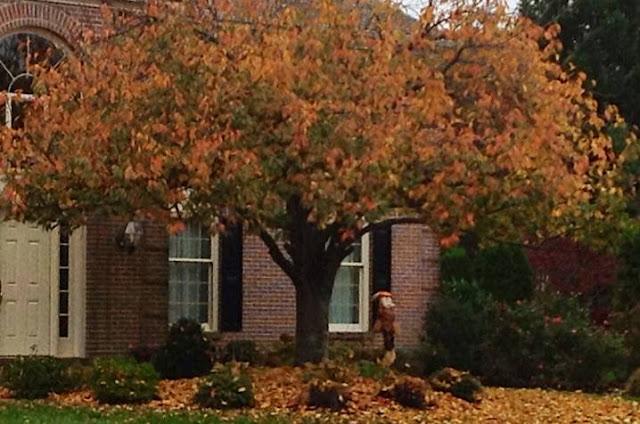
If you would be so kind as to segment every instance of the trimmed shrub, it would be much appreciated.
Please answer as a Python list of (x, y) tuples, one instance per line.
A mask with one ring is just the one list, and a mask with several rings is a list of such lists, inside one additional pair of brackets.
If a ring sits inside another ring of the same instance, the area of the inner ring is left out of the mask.
[(446, 366), (467, 370), (476, 373), (482, 368), (483, 354), (483, 343), (492, 330), (492, 317), (497, 304), (490, 295), (482, 290), (476, 283), (463, 280), (442, 281), (440, 295), (428, 309), (426, 320), (426, 342), (422, 345), (421, 353), (424, 373), (429, 374)]
[(91, 384), (93, 373), (93, 367), (90, 365), (85, 365), (79, 362), (75, 362), (68, 366), (67, 372), (70, 382), (70, 390), (74, 390), (83, 388), (87, 387)]
[(533, 273), (524, 250), (518, 246), (502, 244), (481, 250), (474, 259), (474, 276), (481, 288), (489, 293), (497, 300), (512, 303), (519, 300), (529, 299), (533, 292)]
[(344, 383), (340, 383), (329, 380), (313, 380), (309, 385), (308, 401), (307, 404), (314, 407), (327, 408), (336, 411), (344, 408), (350, 398), (348, 391), (348, 385)]
[(482, 389), (480, 381), (467, 372), (463, 372), (450, 368), (445, 368), (431, 375), (430, 382), (434, 390), (450, 393), (454, 396), (469, 402), (479, 402)]
[(113, 404), (141, 403), (151, 401), (156, 395), (159, 376), (150, 363), (138, 363), (128, 358), (98, 358), (94, 362), (91, 388), (97, 400), (103, 403)]
[(325, 381), (327, 380), (339, 383), (349, 383), (354, 377), (354, 371), (349, 367), (335, 362), (335, 361), (326, 360), (318, 364), (307, 364), (303, 373), (303, 381), (306, 383), (313, 381)]
[(264, 365), (273, 367), (284, 366), (292, 366), (295, 362), (295, 346), (292, 338), (286, 335), (281, 335), (280, 340), (276, 342), (261, 354), (262, 361)]
[(622, 338), (590, 323), (589, 312), (577, 299), (548, 292), (539, 292), (531, 300), (509, 304), (497, 302), (473, 284), (464, 282), (444, 282), (440, 296), (427, 314), (427, 338), (422, 350), (426, 371), (431, 372), (438, 368), (451, 367), (482, 376), (483, 380), (494, 385), (522, 387), (548, 387), (561, 389), (599, 391), (621, 381), (626, 374), (626, 352)]
[(154, 347), (147, 345), (138, 345), (140, 346), (131, 347), (129, 350), (129, 356), (130, 356), (140, 363), (147, 362), (151, 362), (159, 350), (158, 346)]
[(425, 376), (425, 367), (430, 361), (426, 360), (425, 349), (426, 344), (423, 344), (423, 348), (410, 350), (404, 349), (396, 349), (396, 359), (391, 368), (402, 373), (413, 376)]
[(256, 363), (259, 355), (254, 341), (248, 340), (235, 340), (227, 343), (224, 349), (223, 358), (224, 363), (233, 361), (238, 362), (244, 362), (252, 364)]
[(68, 371), (68, 364), (62, 360), (48, 356), (22, 356), (14, 359), (5, 365), (2, 371), (2, 382), (5, 387), (12, 391), (14, 397), (21, 399), (32, 399), (45, 398), (51, 393), (61, 393), (73, 388), (73, 382)]
[(389, 375), (390, 371), (389, 369), (375, 362), (364, 360), (358, 361), (358, 367), (359, 373), (361, 377), (373, 379), (379, 381), (385, 379)]
[(251, 378), (240, 366), (234, 365), (220, 365), (215, 367), (200, 385), (195, 396), (195, 402), (202, 407), (220, 409), (251, 407), (254, 403), (253, 391)]
[(520, 387), (533, 386), (572, 390), (577, 389), (592, 391), (600, 391), (623, 379), (627, 371), (623, 338), (590, 324), (588, 310), (581, 305), (578, 300), (550, 293), (542, 293), (534, 301), (521, 303), (501, 311), (493, 322), (494, 330), (485, 342), (483, 368), (481, 373), (489, 384), (516, 386)]
[(154, 367), (163, 378), (170, 379), (190, 378), (205, 375), (211, 370), (212, 362), (209, 352), (210, 346), (203, 334), (201, 326), (197, 321), (182, 318), (170, 327), (167, 343), (153, 356), (152, 362)]
[(328, 350), (328, 356), (329, 360), (335, 362), (346, 363), (350, 362), (354, 359), (355, 355), (354, 344), (352, 343), (341, 341), (334, 341), (329, 343)]
[(335, 361), (327, 360), (317, 364), (307, 364), (303, 373), (303, 381), (308, 384), (308, 394), (307, 405), (312, 406), (326, 408), (337, 410), (342, 409), (346, 404), (349, 399), (349, 384), (355, 376), (353, 370), (349, 367)]
[(417, 377), (411, 377), (407, 376), (402, 378), (393, 385), (390, 392), (393, 399), (398, 403), (404, 406), (419, 409), (424, 409), (431, 404), (427, 399), (427, 392), (429, 388), (428, 384), (423, 380)]
[(640, 397), (640, 369), (636, 369), (631, 375), (627, 381), (625, 387), (625, 395), (633, 397)]

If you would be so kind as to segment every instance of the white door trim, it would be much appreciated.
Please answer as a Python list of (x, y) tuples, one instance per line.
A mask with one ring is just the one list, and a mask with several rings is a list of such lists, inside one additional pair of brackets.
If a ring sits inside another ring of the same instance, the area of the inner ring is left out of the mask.
[(69, 338), (59, 338), (59, 287), (60, 235), (57, 227), (51, 234), (51, 314), (50, 319), (51, 333), (51, 355), (59, 357), (86, 357), (86, 333), (85, 329), (86, 311), (86, 227), (81, 227), (71, 234), (69, 241)]

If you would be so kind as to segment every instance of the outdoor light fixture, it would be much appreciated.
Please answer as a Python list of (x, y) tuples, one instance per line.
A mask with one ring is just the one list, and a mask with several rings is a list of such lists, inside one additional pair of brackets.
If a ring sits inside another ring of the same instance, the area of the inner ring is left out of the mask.
[(142, 223), (137, 221), (131, 220), (126, 225), (122, 231), (116, 237), (116, 242), (118, 246), (129, 253), (131, 253), (140, 245), (142, 238), (144, 232)]

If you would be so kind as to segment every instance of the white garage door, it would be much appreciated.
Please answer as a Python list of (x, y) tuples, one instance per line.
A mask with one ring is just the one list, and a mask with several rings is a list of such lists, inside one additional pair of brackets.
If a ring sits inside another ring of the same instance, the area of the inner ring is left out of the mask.
[(11, 222), (0, 223), (0, 275), (2, 299), (0, 301), (0, 356), (31, 354), (46, 355), (51, 353), (50, 297), (51, 277), (51, 234), (36, 226)]

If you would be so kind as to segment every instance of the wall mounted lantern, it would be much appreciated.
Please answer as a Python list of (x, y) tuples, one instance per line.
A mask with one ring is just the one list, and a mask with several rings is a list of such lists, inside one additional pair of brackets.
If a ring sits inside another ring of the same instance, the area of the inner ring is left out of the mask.
[(140, 246), (144, 232), (142, 223), (137, 221), (131, 220), (126, 225), (120, 233), (116, 237), (116, 242), (119, 247), (124, 250), (131, 254), (136, 248)]

